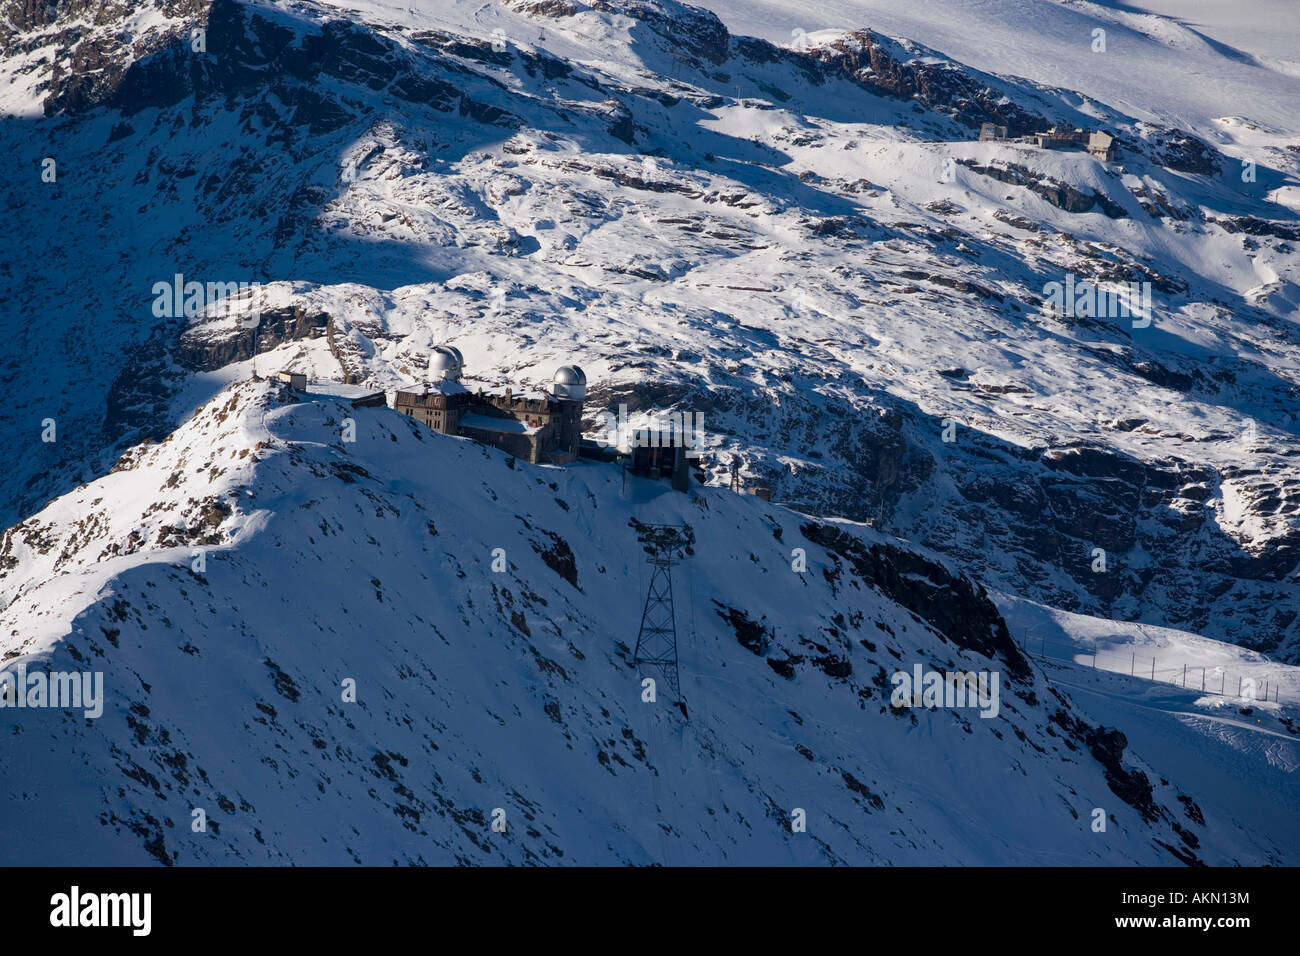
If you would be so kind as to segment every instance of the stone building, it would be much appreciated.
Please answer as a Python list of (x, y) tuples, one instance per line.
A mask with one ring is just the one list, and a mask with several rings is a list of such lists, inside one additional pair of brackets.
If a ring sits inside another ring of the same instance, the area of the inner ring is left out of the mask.
[(978, 140), (982, 142), (1004, 142), (1020, 145), (1027, 145), (1042, 149), (1071, 150), (1085, 150), (1096, 159), (1113, 163), (1117, 154), (1114, 137), (1107, 133), (1062, 125), (1058, 125), (1045, 132), (1037, 132), (1008, 139), (1006, 127), (986, 122), (981, 124)]
[(1110, 134), (1099, 131), (1093, 131), (1090, 135), (1088, 142), (1088, 150), (1091, 155), (1100, 160), (1108, 162), (1114, 161), (1116, 154), (1116, 148), (1114, 139)]
[(1064, 126), (1055, 126), (1048, 131), (1030, 134), (1029, 137), (1021, 137), (1020, 142), (1028, 140), (1029, 144), (1042, 149), (1055, 149), (1060, 150), (1083, 149), (1088, 133), (1083, 129)]
[(688, 491), (691, 477), (690, 463), (686, 455), (687, 447), (680, 445), (653, 446), (648, 443), (637, 440), (631, 452), (630, 472), (635, 475), (657, 479), (666, 477), (670, 479), (674, 490), (683, 492)]
[(395, 411), (421, 422), (440, 433), (465, 437), (499, 448), (509, 454), (534, 463), (570, 464), (577, 459), (581, 437), (581, 416), (586, 393), (585, 374), (576, 365), (559, 368), (548, 392), (515, 392), (509, 388), (499, 394), (471, 391), (460, 382), (464, 361), (458, 349), (443, 346), (436, 349), (429, 363), (429, 383), (419, 391), (397, 391), (394, 400)]

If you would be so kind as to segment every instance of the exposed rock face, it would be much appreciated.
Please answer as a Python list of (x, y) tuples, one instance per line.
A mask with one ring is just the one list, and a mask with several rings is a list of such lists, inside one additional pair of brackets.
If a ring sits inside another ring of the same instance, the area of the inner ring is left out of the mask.
[[(1115, 795), (1138, 811), (1145, 821), (1153, 823), (1163, 818), (1181, 835), (1189, 848), (1194, 849), (1199, 845), (1195, 836), (1181, 827), (1165, 807), (1156, 802), (1152, 785), (1146, 774), (1140, 770), (1123, 767), (1123, 754), (1128, 745), (1127, 737), (1119, 730), (1091, 726), (1063, 710), (1057, 710), (1051, 720), (1062, 728), (1071, 740), (1087, 750), (1096, 761), (1102, 765), (1108, 786)], [(1164, 847), (1185, 863), (1191, 864), (1197, 862), (1194, 855), (1162, 843)], [(1180, 800), (1191, 800), (1180, 796)]]
[(1142, 128), (1144, 151), (1160, 164), (1176, 171), (1206, 175), (1217, 175), (1220, 170), (1220, 156), (1217, 151), (1198, 138), (1180, 130), (1148, 124)]
[(111, 386), (106, 404), (102, 433), (109, 442), (150, 439), (161, 442), (169, 432), (170, 400), (189, 372), (215, 370), (253, 357), (255, 336), (259, 351), (267, 351), (284, 342), (313, 338), (330, 333), (330, 317), (322, 312), (310, 312), (296, 306), (258, 312), (258, 326), (233, 328), (223, 325), (218, 333), (203, 325), (188, 325), (186, 319), (164, 321), (154, 331), (144, 348), (139, 350)]
[(1300, 240), (1300, 224), (1266, 220), (1251, 216), (1234, 216), (1220, 217), (1210, 216), (1209, 221), (1221, 226), (1228, 233), (1242, 233), (1254, 236), (1267, 236), (1295, 241)]
[(712, 12), (667, 0), (592, 0), (590, 6), (593, 10), (620, 14), (631, 17), (644, 23), (679, 49), (715, 64), (721, 64), (728, 59), (730, 36), (724, 25)]
[(232, 333), (227, 330), (223, 334), (213, 335), (206, 334), (203, 326), (190, 327), (181, 336), (176, 348), (176, 358), (184, 366), (198, 371), (218, 369), (234, 362), (247, 360), (253, 357), (255, 339), (259, 351), (265, 351), (289, 341), (312, 338), (326, 334), (329, 324), (329, 316), (322, 312), (309, 313), (300, 307), (295, 306), (259, 312), (256, 327), (242, 327)]
[(949, 115), (968, 126), (977, 128), (985, 121), (1007, 126), (1009, 136), (1017, 136), (1047, 129), (1051, 124), (1045, 119), (1010, 102), (1003, 93), (980, 81), (968, 72), (950, 63), (938, 64), (906, 59), (908, 51), (900, 45), (864, 29), (827, 45), (818, 47), (808, 54), (828, 73), (841, 73), (871, 92), (896, 98), (915, 101)]
[[(259, 91), (272, 94), (294, 109), (294, 126), (305, 125), (312, 135), (336, 130), (354, 117), (355, 112), (321, 89), (326, 78), (361, 84), (373, 90), (386, 89), (398, 98), (447, 111), (454, 110), (488, 123), (509, 122), (504, 112), (469, 99), (448, 82), (415, 74), (409, 67), (409, 58), (389, 39), (357, 25), (339, 21), (325, 24), (320, 33), (309, 33), (297, 45), (294, 31), (274, 20), (275, 13), (243, 5), (234, 0), (166, 0), (157, 5), (164, 14), (178, 19), (171, 28), (151, 32), (131, 46), (112, 31), (93, 32), (82, 39), (77, 25), (66, 28), (73, 51), (72, 68), (66, 72), (58, 66), (50, 80), (45, 113), (79, 113), (106, 104), (128, 117), (146, 108), (165, 108), (193, 95), (201, 102), (213, 96), (230, 97)], [(91, 3), (61, 4), (53, 26), (80, 18), (83, 7), (95, 7), (99, 22), (111, 23), (124, 12)], [(192, 29), (204, 29), (203, 52), (193, 50)], [(48, 33), (26, 36), (27, 43), (49, 43)], [(25, 18), (40, 22), (40, 13)], [(425, 43), (439, 38), (425, 35)]]
[(507, 0), (510, 6), (522, 12), (535, 16), (553, 18), (558, 18), (572, 16), (578, 12), (578, 7), (568, 0)]
[(981, 164), (971, 160), (959, 161), (974, 172), (1011, 184), (1025, 187), (1041, 196), (1051, 204), (1068, 212), (1081, 213), (1097, 209), (1112, 219), (1126, 218), (1129, 214), (1123, 208), (1099, 192), (1084, 193), (1066, 183), (1052, 179), (1021, 165), (1009, 163)]
[(121, 441), (164, 440), (170, 431), (170, 400), (187, 373), (173, 359), (173, 348), (184, 327), (184, 321), (170, 321), (157, 326), (143, 347), (137, 351), (111, 385), (106, 398), (102, 429), (105, 440), (111, 444)]
[(116, 27), (137, 5), (123, 0), (3, 0), (0, 4), (0, 55), (8, 57), (54, 43), (63, 51), (54, 64), (49, 78), (37, 88), (46, 92), (44, 107), (46, 115), (83, 111), (108, 98), (119, 85), (132, 60), (147, 56), (183, 40), (189, 42), (188, 24), (200, 25), (211, 0), (158, 0), (149, 6), (173, 23), (151, 27), (133, 38)]
[[(943, 469), (972, 508), (944, 507), (927, 516), (920, 540), (954, 557), (981, 576), (995, 575), (994, 567), (1028, 569), (1031, 562), (1060, 568), (1072, 583), (1039, 581), (1044, 599), (1061, 607), (1123, 619), (1135, 615), (1139, 607), (1171, 625), (1220, 636), (1259, 650), (1273, 650), (1284, 641), (1297, 617), (1283, 583), (1300, 561), (1300, 527), (1293, 518), (1300, 509), (1300, 478), (1243, 469), (1244, 474), (1181, 462), (1139, 462), (1102, 447), (1070, 446), (1026, 454), (1025, 450), (984, 448), (971, 458), (948, 455)], [(1256, 515), (1276, 523), (1268, 545), (1256, 547), (1227, 533), (1215, 511), (1203, 505), (1212, 488), (1244, 481), (1251, 485), (1241, 490)], [(1153, 555), (1156, 559), (1130, 565), (1131, 556)], [(1105, 550), (1104, 566), (1097, 565), (1097, 548)]]
[[(1004, 662), (1008, 677), (1024, 680), (1030, 677), (1029, 665), (1011, 638), (1004, 621), (982, 587), (915, 553), (885, 544), (867, 546), (859, 539), (830, 525), (807, 523), (799, 527), (804, 537), (842, 558), (859, 580), (915, 613), (956, 645)], [(838, 571), (828, 570), (825, 574), (834, 586)]]

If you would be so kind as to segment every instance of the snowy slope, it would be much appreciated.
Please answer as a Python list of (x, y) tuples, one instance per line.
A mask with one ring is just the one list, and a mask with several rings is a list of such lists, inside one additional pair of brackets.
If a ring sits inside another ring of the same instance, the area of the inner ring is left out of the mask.
[[(104, 669), (105, 715), (93, 722), (58, 711), (5, 711), (4, 862), (210, 862), (921, 863), (1290, 862), (1296, 835), (1283, 792), (1267, 828), (1239, 818), (1234, 788), (1202, 785), (1189, 767), (1164, 768), (1160, 753), (1124, 752), (1108, 784), (1111, 737), (1093, 738), (1088, 716), (1046, 685), (1015, 650), (990, 602), (935, 564), (857, 526), (836, 530), (750, 497), (710, 488), (689, 497), (636, 478), (624, 494), (617, 467), (592, 464), (563, 469), (518, 464), (464, 440), (437, 436), (387, 410), (354, 410), (327, 400), (288, 405), (273, 386), (244, 384), (222, 393), (161, 445), (142, 447), (119, 467), (13, 530), (3, 548), (17, 563), (2, 578), (7, 666)], [(666, 697), (643, 704), (639, 670), (629, 666), (645, 572), (629, 521), (690, 522), (697, 538), (677, 577), (687, 722)], [(887, 674), (914, 666), (999, 671), (1003, 690), (996, 720), (971, 711), (891, 709)], [(877, 556), (889, 573), (872, 585), (859, 575)], [(808, 550), (808, 572), (791, 570), (793, 546)], [(188, 823), (197, 806), (214, 826), (195, 834)], [(339, 441), (344, 418), (356, 416), (357, 441)], [(791, 833), (793, 809), (807, 811), (808, 833)], [(492, 573), (493, 548), (505, 548), (509, 570)], [(193, 544), (207, 551), (203, 574), (191, 571)], [(489, 830), (496, 807), (507, 811), (506, 834)], [(1094, 806), (1110, 819), (1106, 833), (1091, 832)], [(342, 702), (344, 679), (356, 680), (357, 702)]]
[[(1293, 141), (1296, 130), (1295, 98), (1300, 92), (1300, 59), (1297, 54), (1300, 19), (1289, 0), (1243, 0), (1229, 4), (1205, 0), (986, 0), (977, 4), (958, 0), (912, 0), (903, 4), (882, 0), (827, 0), (812, 7), (781, 0), (703, 0), (697, 5), (716, 12), (732, 31), (789, 45), (794, 29), (806, 32), (866, 28), (915, 40), (974, 67), (1072, 90), (1137, 117), (1198, 131), (1227, 146), (1236, 139), (1231, 130), (1215, 128), (1226, 117), (1244, 117), (1274, 134), (1277, 147)], [(1105, 51), (1094, 51), (1094, 30), (1105, 30)]]
[[(1076, 702), (1076, 706), (1095, 720), (1123, 728), (1130, 745), (1138, 752), (1158, 754), (1161, 769), (1179, 778), (1185, 775), (1216, 781), (1216, 822), (1206, 824), (1212, 830), (1227, 822), (1261, 832), (1273, 832), (1297, 811), (1294, 784), (1298, 756), (1294, 712), (1280, 715), (1258, 706), (1235, 704), (1217, 707), (1192, 692), (1157, 684), (1143, 684), (1139, 679), (1050, 662), (1043, 669), (1046, 679)], [(1285, 854), (1270, 859), (1281, 865)]]

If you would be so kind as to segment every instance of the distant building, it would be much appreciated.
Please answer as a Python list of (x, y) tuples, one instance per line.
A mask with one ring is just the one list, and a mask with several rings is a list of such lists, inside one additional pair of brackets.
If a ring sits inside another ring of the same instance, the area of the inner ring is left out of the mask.
[(1060, 125), (1054, 127), (1047, 131), (1031, 133), (1008, 139), (1007, 127), (983, 122), (978, 138), (979, 142), (1007, 142), (1019, 145), (1027, 145), (1042, 149), (1075, 150), (1086, 150), (1096, 158), (1109, 162), (1115, 160), (1116, 150), (1114, 138), (1107, 133)]
[(386, 393), (382, 390), (368, 392), (351, 398), (349, 400), (354, 408), (375, 407), (387, 407), (387, 398)]
[(683, 445), (652, 445), (638, 434), (631, 452), (630, 472), (635, 475), (656, 479), (667, 477), (671, 480), (671, 484), (674, 490), (684, 492), (689, 488), (691, 475), (689, 461), (686, 454), (688, 449)]
[[(301, 393), (306, 400), (316, 400), (327, 398), (349, 402), (354, 408), (375, 407), (387, 407), (387, 396), (384, 390), (357, 385), (318, 381), (312, 384), (309, 389), (305, 387), (305, 382), (291, 386)], [(290, 373), (281, 373), (281, 381), (289, 381), (284, 376)]]
[(280, 381), (299, 391), (305, 390), (307, 385), (307, 379), (306, 375), (302, 373), (292, 372), (286, 370), (278, 373), (276, 377)]
[(1028, 138), (1030, 144), (1045, 149), (1083, 149), (1087, 134), (1085, 130), (1067, 127), (1057, 126), (1048, 131), (1031, 134)]
[(610, 463), (617, 462), (620, 453), (617, 448), (611, 445), (591, 439), (582, 438), (579, 445), (579, 457), (595, 461)]
[(1088, 142), (1088, 152), (1097, 159), (1108, 162), (1114, 161), (1116, 154), (1116, 149), (1114, 137), (1107, 133), (1099, 131), (1095, 131), (1090, 134)]
[(458, 349), (443, 346), (436, 349), (429, 363), (429, 384), (419, 391), (397, 391), (394, 400), (395, 411), (421, 422), (439, 433), (468, 437), (533, 463), (569, 464), (577, 459), (581, 437), (581, 417), (586, 395), (586, 377), (576, 365), (559, 368), (548, 392), (516, 393), (508, 388), (501, 394), (472, 392), (460, 383), (464, 361)]

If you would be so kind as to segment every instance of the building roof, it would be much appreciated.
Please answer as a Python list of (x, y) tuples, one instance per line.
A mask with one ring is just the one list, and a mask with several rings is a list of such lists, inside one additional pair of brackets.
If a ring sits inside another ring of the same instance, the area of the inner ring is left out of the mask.
[(440, 380), (424, 385), (414, 386), (398, 390), (398, 394), (410, 396), (445, 395), (458, 395), (469, 394), (470, 390), (457, 381), (447, 380)]
[[(556, 402), (556, 396), (546, 391), (529, 388), (512, 388), (510, 398), (511, 403), (522, 400), (534, 402)], [(504, 390), (484, 391), (484, 397), (501, 401), (505, 400)]]
[(311, 384), (308, 390), (308, 394), (326, 396), (352, 400), (383, 394), (382, 390), (369, 386), (328, 382), (316, 382)]
[(459, 426), (488, 431), (533, 435), (537, 433), (539, 429), (513, 418), (501, 418), (473, 413), (464, 413), (459, 420)]

